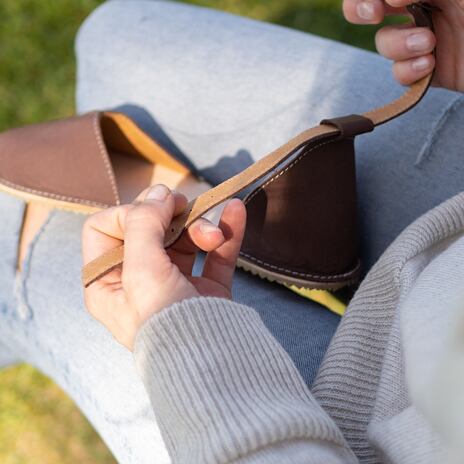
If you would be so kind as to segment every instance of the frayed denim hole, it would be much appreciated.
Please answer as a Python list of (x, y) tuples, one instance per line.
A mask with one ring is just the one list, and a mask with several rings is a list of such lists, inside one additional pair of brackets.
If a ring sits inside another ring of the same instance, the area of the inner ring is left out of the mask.
[(459, 95), (454, 99), (437, 114), (437, 117), (434, 123), (433, 128), (427, 137), (417, 157), (415, 164), (416, 167), (421, 167), (422, 164), (427, 162), (431, 158), (434, 147), (444, 127), (451, 116), (459, 110), (461, 112), (461, 108), (464, 104), (464, 96)]
[(17, 270), (15, 280), (15, 286), (14, 290), (16, 301), (16, 308), (20, 319), (25, 320), (33, 318), (33, 313), (29, 303), (27, 286), (32, 266), (32, 262), (35, 248), (39, 242), (43, 234), (51, 220), (55, 211), (51, 211), (47, 218), (41, 226), (33, 239), (29, 244), (26, 255), (23, 261), (21, 270)]

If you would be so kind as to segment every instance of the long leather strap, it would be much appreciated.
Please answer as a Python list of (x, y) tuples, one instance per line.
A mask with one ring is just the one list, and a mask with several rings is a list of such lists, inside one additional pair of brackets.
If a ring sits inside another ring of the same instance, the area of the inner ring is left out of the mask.
[[(298, 135), (282, 146), (239, 173), (191, 201), (184, 212), (173, 220), (165, 237), (165, 247), (171, 246), (192, 223), (214, 207), (222, 203), (265, 176), (302, 148), (324, 137), (341, 135), (340, 129), (331, 125), (321, 124)], [(371, 120), (374, 126), (379, 126), (405, 113), (415, 106), (424, 96), (432, 81), (433, 73), (412, 85), (401, 97), (386, 105), (363, 114), (362, 116)], [(122, 263), (124, 256), (124, 247), (123, 245), (108, 252), (89, 263), (82, 270), (82, 284), (86, 287)], [(432, 17), (432, 12), (435, 8), (424, 2), (409, 5), (408, 9), (414, 18), (417, 26), (433, 28)]]

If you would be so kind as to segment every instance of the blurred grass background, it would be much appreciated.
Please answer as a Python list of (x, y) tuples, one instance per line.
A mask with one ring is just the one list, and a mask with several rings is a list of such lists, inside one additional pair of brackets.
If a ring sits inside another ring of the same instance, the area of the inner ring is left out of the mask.
[[(74, 110), (74, 76), (75, 72), (73, 40), (79, 26), (84, 19), (103, 0), (0, 0), (0, 129), (71, 115)], [(0, 464), (61, 464), (114, 463), (114, 459), (89, 424), (66, 395), (51, 381), (28, 365), (7, 368), (0, 373)], [(372, 50), (375, 28), (348, 25), (341, 15), (341, 0), (191, 0), (190, 3), (212, 7), (310, 32), (367, 48)]]

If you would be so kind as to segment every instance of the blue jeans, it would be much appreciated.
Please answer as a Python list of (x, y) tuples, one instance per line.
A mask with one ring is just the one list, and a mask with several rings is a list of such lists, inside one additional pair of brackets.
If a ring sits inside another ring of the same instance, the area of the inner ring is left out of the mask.
[[(207, 180), (214, 184), (226, 179), (300, 131), (315, 124), (323, 118), (361, 112), (388, 101), (402, 91), (391, 81), (389, 64), (376, 55), (310, 35), (206, 9), (181, 4), (139, 0), (115, 0), (99, 7), (84, 23), (77, 37), (78, 80), (77, 105), (80, 112), (101, 108), (120, 108), (136, 119), (140, 126), (169, 146), (171, 151), (191, 164)], [(160, 463), (169, 462), (148, 398), (136, 373), (130, 353), (117, 344), (102, 326), (85, 313), (80, 282), (80, 232), (84, 216), (58, 211), (53, 212), (30, 247), (23, 271), (15, 275), (16, 250), (24, 206), (21, 201), (1, 194), (2, 233), (0, 237), (0, 361), (3, 365), (20, 361), (31, 363), (56, 381), (75, 400), (121, 463)], [(464, 167), (462, 158), (464, 110), (459, 94), (433, 89), (422, 104), (405, 116), (357, 140), (357, 158), (363, 262), (367, 270), (403, 228), (427, 210), (461, 190)], [(234, 299), (254, 307), (289, 354), (310, 386), (329, 342), (337, 326), (339, 318), (316, 304), (295, 295), (284, 288), (238, 271), (234, 286)]]

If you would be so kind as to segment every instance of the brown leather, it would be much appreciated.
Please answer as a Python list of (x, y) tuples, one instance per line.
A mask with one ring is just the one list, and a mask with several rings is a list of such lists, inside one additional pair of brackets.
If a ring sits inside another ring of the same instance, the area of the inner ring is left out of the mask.
[(284, 276), (306, 279), (312, 282), (328, 282), (336, 283), (353, 280), (359, 271), (359, 260), (355, 171), (353, 138), (341, 138), (333, 136), (301, 151), (298, 157), (282, 171), (269, 179), (249, 195), (245, 200), (248, 216), (245, 236), (240, 256), (272, 272), (278, 272)]
[(90, 113), (83, 116), (12, 129), (0, 134), (0, 183), (18, 190), (44, 197), (102, 208), (119, 204), (119, 199), (114, 176), (106, 150), (102, 147), (100, 130), (98, 122), (98, 113)]
[(350, 115), (342, 117), (327, 119), (322, 120), (320, 124), (325, 125), (330, 125), (336, 127), (339, 131), (339, 138), (348, 138), (373, 131), (375, 127), (372, 121), (364, 116), (356, 115)]
[[(242, 252), (249, 259), (282, 273), (311, 275), (311, 280), (325, 280), (355, 273), (357, 268), (356, 231), (353, 158), (351, 137), (344, 138), (342, 132), (346, 130), (353, 132), (353, 125), (349, 127), (345, 126), (321, 125), (305, 131), (243, 171), (190, 202), (184, 213), (174, 219), (166, 235), (165, 246), (171, 246), (194, 221), (211, 209), (273, 171), (276, 167), (281, 166), (280, 170), (274, 178), (278, 180), (259, 188), (257, 193), (247, 201), (247, 208), (252, 212)], [(423, 98), (432, 80), (430, 75), (413, 84), (403, 96), (386, 105), (361, 115), (371, 121), (373, 126), (381, 125), (411, 109)], [(84, 285), (88, 286), (102, 275), (122, 263), (125, 249), (121, 246), (84, 267), (82, 275)], [(431, 7), (424, 3), (416, 3), (407, 8), (420, 26), (432, 27)], [(320, 214), (321, 226), (316, 225), (314, 220), (305, 217), (301, 205), (306, 209), (306, 201)], [(298, 164), (283, 165), (284, 161), (302, 149)], [(338, 181), (339, 189), (330, 179), (323, 162), (333, 165), (332, 174)], [(312, 174), (304, 169), (314, 169), (314, 185), (305, 181)], [(276, 224), (272, 226), (263, 222), (270, 218), (271, 211)], [(343, 180), (343, 167), (348, 170), (349, 180)], [(289, 233), (292, 228), (301, 230), (295, 233), (296, 239)], [(324, 209), (324, 202), (331, 205), (335, 210)], [(363, 131), (372, 124), (359, 124)], [(295, 211), (291, 214), (283, 213), (293, 207)], [(345, 220), (330, 222), (336, 216)], [(311, 199), (319, 194), (320, 203)], [(264, 234), (268, 239), (268, 243), (263, 243)], [(341, 156), (342, 152), (347, 153), (346, 159)], [(287, 202), (278, 199), (281, 194)], [(332, 188), (326, 188), (326, 181)], [(298, 197), (297, 192), (306, 195)], [(305, 250), (300, 249), (304, 242)], [(321, 178), (320, 172), (325, 173)]]
[(127, 201), (127, 197), (120, 198), (120, 189), (115, 175), (112, 154), (115, 150), (143, 161), (149, 167), (159, 163), (179, 172), (187, 174), (189, 170), (170, 155), (135, 125), (133, 121), (122, 113), (108, 112), (92, 112), (87, 114), (66, 119), (12, 129), (0, 134), (0, 184), (13, 190), (45, 198), (93, 207), (100, 209), (121, 204), (122, 199)]

